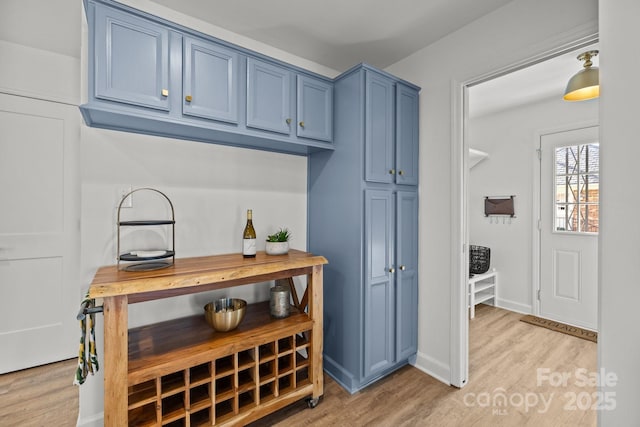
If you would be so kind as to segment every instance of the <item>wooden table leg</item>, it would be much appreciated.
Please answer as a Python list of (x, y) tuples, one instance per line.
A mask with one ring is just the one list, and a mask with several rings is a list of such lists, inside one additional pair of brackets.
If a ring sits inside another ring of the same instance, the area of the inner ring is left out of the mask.
[(120, 427), (128, 425), (128, 300), (127, 296), (106, 297), (103, 302), (104, 326), (104, 426), (109, 427)]
[(304, 294), (308, 295), (308, 313), (313, 322), (313, 326), (310, 345), (311, 349), (310, 359), (311, 365), (310, 379), (313, 385), (313, 393), (312, 397), (317, 403), (317, 399), (323, 394), (323, 269), (322, 265), (313, 266), (312, 273), (308, 277), (307, 292)]

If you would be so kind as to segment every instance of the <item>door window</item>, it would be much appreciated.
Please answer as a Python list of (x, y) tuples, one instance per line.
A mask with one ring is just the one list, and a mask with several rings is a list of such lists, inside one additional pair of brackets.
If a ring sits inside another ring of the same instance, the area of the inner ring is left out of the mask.
[(587, 144), (555, 147), (555, 177), (554, 232), (595, 233), (599, 232), (599, 143), (591, 143)]

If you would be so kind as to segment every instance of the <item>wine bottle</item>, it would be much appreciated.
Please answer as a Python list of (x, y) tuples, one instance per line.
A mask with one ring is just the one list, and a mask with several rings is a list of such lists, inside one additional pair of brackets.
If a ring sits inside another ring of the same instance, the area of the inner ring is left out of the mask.
[(256, 233), (252, 221), (252, 210), (247, 210), (247, 222), (243, 234), (243, 255), (245, 258), (250, 257), (256, 257)]

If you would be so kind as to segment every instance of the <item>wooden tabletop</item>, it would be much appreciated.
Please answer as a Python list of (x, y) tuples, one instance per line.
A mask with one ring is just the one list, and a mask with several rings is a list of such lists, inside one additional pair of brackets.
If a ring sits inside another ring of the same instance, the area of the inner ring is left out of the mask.
[[(328, 262), (324, 257), (293, 249), (288, 254), (275, 256), (267, 255), (263, 252), (258, 252), (255, 258), (244, 258), (241, 253), (176, 259), (174, 265), (158, 270), (140, 272), (119, 270), (116, 265), (99, 268), (89, 289), (89, 298), (100, 298), (129, 295), (134, 296), (138, 294), (138, 298), (129, 299), (129, 302), (134, 302), (212, 289), (218, 287), (226, 287), (250, 283), (254, 283), (305, 274), (314, 266), (326, 264)], [(150, 293), (161, 293), (153, 298)]]

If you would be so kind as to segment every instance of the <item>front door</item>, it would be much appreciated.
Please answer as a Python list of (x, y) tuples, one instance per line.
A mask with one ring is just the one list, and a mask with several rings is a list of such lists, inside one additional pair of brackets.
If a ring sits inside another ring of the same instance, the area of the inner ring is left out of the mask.
[(598, 125), (572, 130), (542, 135), (540, 139), (541, 158), (540, 183), (540, 290), (539, 294), (540, 316), (568, 324), (595, 330), (597, 326), (597, 263), (599, 220), (599, 146)]
[(73, 357), (77, 352), (79, 332), (76, 319), (80, 298), (78, 286), (79, 258), (79, 185), (78, 170), (79, 111), (78, 107), (17, 96), (0, 94), (0, 211), (0, 349), (0, 374)]

